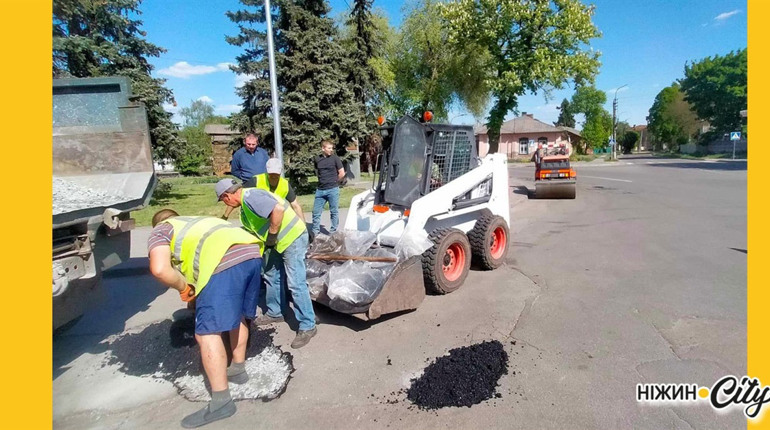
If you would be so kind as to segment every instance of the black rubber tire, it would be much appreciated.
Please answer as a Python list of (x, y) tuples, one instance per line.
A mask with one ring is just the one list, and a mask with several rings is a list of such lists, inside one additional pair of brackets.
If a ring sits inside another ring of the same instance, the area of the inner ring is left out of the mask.
[[(460, 288), (464, 282), (469, 272), (472, 257), (470, 244), (466, 235), (460, 230), (452, 228), (438, 229), (429, 234), (429, 238), (433, 241), (434, 245), (422, 254), (422, 259), (423, 273), (426, 290), (437, 294), (448, 294)], [(462, 271), (458, 278), (453, 281), (449, 281), (443, 272), (444, 258), (447, 254), (447, 250), (451, 245), (456, 243), (460, 245), (465, 255)]]
[[(503, 218), (487, 212), (482, 214), (468, 235), (472, 251), (474, 264), (485, 270), (492, 270), (497, 268), (504, 264), (510, 245), (510, 235), (508, 226)], [(498, 228), (502, 228), (504, 232), (506, 245), (501, 255), (496, 258), (492, 255), (491, 248), (493, 232)]]

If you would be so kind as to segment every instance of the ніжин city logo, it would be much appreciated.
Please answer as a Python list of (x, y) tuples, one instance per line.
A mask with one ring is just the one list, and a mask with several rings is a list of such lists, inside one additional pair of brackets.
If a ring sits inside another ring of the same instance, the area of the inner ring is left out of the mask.
[(725, 410), (731, 407), (740, 407), (747, 418), (754, 420), (758, 418), (763, 407), (766, 403), (770, 403), (770, 387), (763, 387), (759, 379), (746, 376), (739, 378), (735, 376), (729, 375), (718, 380), (710, 387), (700, 387), (696, 384), (636, 384), (636, 401), (651, 404), (662, 404), (679, 403), (684, 404), (692, 402), (708, 401), (715, 410)]

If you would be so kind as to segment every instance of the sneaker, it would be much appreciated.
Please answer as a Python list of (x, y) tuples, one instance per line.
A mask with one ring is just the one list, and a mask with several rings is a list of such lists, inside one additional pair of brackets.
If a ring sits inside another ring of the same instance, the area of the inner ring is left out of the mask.
[(291, 343), (291, 347), (295, 349), (299, 349), (309, 343), (310, 339), (315, 336), (317, 332), (317, 328), (315, 327), (310, 330), (302, 330), (298, 331), (296, 337)]
[(232, 399), (223, 406), (216, 410), (212, 411), (210, 409), (210, 403), (208, 404), (202, 409), (185, 417), (181, 422), (182, 427), (187, 428), (196, 428), (234, 415), (236, 411), (236, 407)]
[(272, 317), (268, 315), (260, 315), (254, 322), (255, 325), (260, 326), (268, 325), (270, 324), (282, 322), (284, 321), (284, 317), (282, 316), (276, 317)]

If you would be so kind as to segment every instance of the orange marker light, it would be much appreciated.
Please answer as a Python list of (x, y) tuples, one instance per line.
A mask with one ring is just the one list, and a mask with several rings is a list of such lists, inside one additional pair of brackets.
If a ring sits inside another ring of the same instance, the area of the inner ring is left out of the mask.
[(378, 117), (377, 120), (378, 125), (382, 126), (385, 122), (385, 117), (381, 115), (381, 116)]
[(425, 122), (429, 122), (433, 119), (433, 115), (431, 111), (425, 111), (423, 117), (423, 118)]
[(379, 213), (384, 213), (389, 211), (391, 209), (387, 206), (381, 205), (374, 205), (373, 207), (373, 211)]

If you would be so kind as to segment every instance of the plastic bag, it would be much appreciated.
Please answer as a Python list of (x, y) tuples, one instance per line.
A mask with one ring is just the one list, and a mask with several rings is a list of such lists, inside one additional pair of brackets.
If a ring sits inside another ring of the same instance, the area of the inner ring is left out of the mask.
[(320, 277), (327, 274), (330, 269), (331, 269), (332, 265), (323, 262), (318, 260), (312, 259), (307, 259), (306, 262), (306, 276), (308, 279)]
[(311, 298), (315, 299), (322, 295), (326, 293), (327, 288), (328, 275), (322, 276), (308, 279), (307, 283), (308, 285), (309, 291)]
[[(375, 269), (382, 271), (386, 277), (392, 272), (396, 265), (396, 262), (366, 262), (366, 266)], [(397, 259), (396, 254), (387, 249), (381, 248), (374, 248), (366, 251), (365, 256), (370, 257), (392, 258)]]
[(345, 247), (344, 235), (340, 234), (327, 235), (319, 233), (309, 247), (309, 253), (314, 254), (343, 254)]
[(433, 242), (429, 239), (428, 234), (422, 229), (407, 229), (399, 240), (395, 247), (395, 251), (400, 262), (413, 256), (421, 254), (433, 246)]
[(364, 305), (372, 302), (379, 293), (386, 280), (386, 275), (383, 270), (370, 267), (366, 262), (356, 261), (349, 261), (338, 267), (334, 267), (330, 270), (327, 294), (331, 300), (341, 300), (357, 306)]
[(376, 235), (373, 233), (368, 231), (346, 230), (343, 232), (336, 232), (335, 234), (342, 234), (344, 238), (345, 250), (344, 249), (346, 255), (357, 256), (362, 256), (372, 245), (376, 240)]

